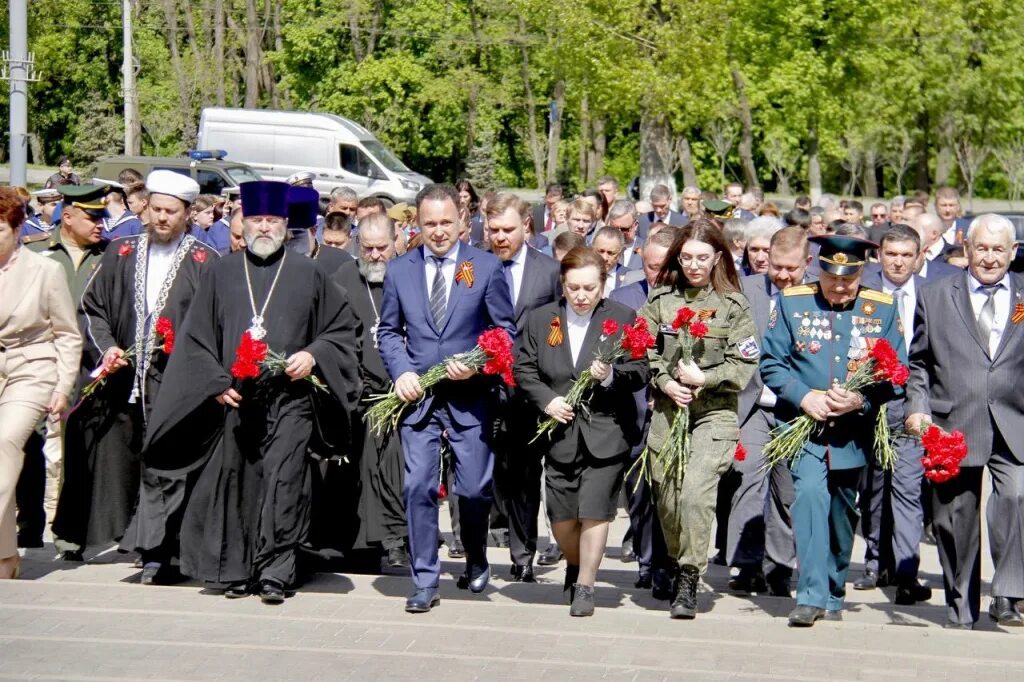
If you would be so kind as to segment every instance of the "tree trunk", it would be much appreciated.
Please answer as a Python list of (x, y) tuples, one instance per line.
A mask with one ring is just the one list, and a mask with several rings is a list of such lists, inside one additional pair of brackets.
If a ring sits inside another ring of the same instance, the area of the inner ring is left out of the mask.
[(30, 132), (28, 135), (28, 141), (29, 163), (36, 164), (43, 164), (44, 162), (43, 147), (42, 142), (38, 134), (34, 132)]
[(916, 150), (917, 163), (916, 168), (915, 185), (916, 189), (928, 192), (930, 188), (929, 164), (930, 150), (930, 142), (929, 135), (930, 123), (928, 113), (922, 110), (917, 117), (917, 124), (918, 128), (922, 133), (919, 138)]
[(943, 142), (939, 148), (936, 160), (936, 166), (934, 182), (936, 186), (943, 186), (949, 184), (949, 177), (953, 167), (954, 162), (953, 153), (949, 146), (948, 142)]
[(246, 0), (246, 12), (245, 69), (244, 73), (245, 91), (244, 108), (256, 108), (259, 101), (259, 90), (261, 55), (261, 33), (258, 29), (259, 23), (256, 0)]
[(693, 187), (698, 187), (697, 174), (693, 159), (692, 150), (687, 136), (683, 135), (678, 140), (676, 145), (678, 160), (683, 176), (684, 186)]
[(214, 0), (214, 40), (213, 59), (216, 99), (217, 106), (224, 106), (226, 102), (225, 91), (225, 60), (224, 37), (224, 0)]
[(163, 6), (167, 28), (167, 41), (171, 57), (172, 68), (175, 75), (176, 87), (178, 92), (179, 116), (181, 121), (182, 141), (186, 148), (190, 148), (195, 142), (196, 130), (193, 113), (191, 109), (191, 99), (188, 78), (183, 65), (178, 45), (178, 25), (176, 0), (163, 0)]
[(560, 79), (555, 82), (553, 97), (555, 110), (550, 122), (547, 159), (547, 168), (546, 175), (548, 183), (556, 182), (557, 178), (559, 149), (565, 100), (565, 79)]
[(605, 122), (603, 118), (597, 117), (591, 119), (592, 147), (588, 161), (588, 170), (587, 183), (590, 184), (596, 180), (598, 174), (603, 167), (604, 159), (606, 152), (607, 140), (605, 130)]
[(648, 105), (641, 114), (640, 133), (641, 137), (640, 156), (641, 173), (640, 178), (640, 198), (645, 201), (654, 186), (660, 184), (667, 185), (675, 196), (676, 188), (675, 179), (672, 172), (674, 165), (671, 132), (665, 114), (653, 112)]
[(812, 123), (808, 135), (808, 178), (810, 197), (813, 204), (817, 204), (821, 197), (822, 193), (822, 187), (821, 170), (819, 158), (819, 148), (816, 127)]
[(475, 141), (475, 130), (477, 114), (477, 103), (479, 91), (478, 85), (475, 83), (470, 86), (468, 94), (468, 105), (466, 123), (466, 146), (467, 154), (471, 154)]
[[(527, 106), (528, 128), (528, 140), (535, 173), (535, 179), (538, 189), (543, 189), (545, 184), (544, 161), (545, 151), (537, 131), (537, 120), (536, 105), (530, 81), (530, 67), (527, 46), (521, 43), (522, 75)], [(520, 16), (518, 21), (520, 35), (526, 35), (525, 20)]]
[(590, 179), (589, 163), (591, 155), (591, 130), (588, 99), (586, 92), (584, 92), (581, 98), (580, 106), (579, 161), (579, 177), (584, 180), (584, 183), (589, 185)]
[(753, 128), (751, 108), (745, 90), (745, 83), (741, 74), (737, 68), (731, 68), (732, 78), (736, 89), (739, 107), (739, 118), (741, 125), (741, 135), (738, 148), (738, 152), (740, 157), (745, 186), (749, 188), (759, 186), (756, 168), (754, 163), (752, 150), (753, 146)]
[(863, 174), (863, 183), (862, 188), (865, 197), (874, 198), (879, 196), (876, 178), (876, 170), (877, 166), (876, 159), (876, 152), (870, 148), (865, 151)]

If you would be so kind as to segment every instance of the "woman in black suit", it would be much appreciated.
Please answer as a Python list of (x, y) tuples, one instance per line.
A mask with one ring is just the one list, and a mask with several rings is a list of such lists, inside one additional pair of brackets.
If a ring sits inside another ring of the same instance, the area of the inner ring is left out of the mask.
[[(620, 337), (602, 338), (603, 322), (613, 319), (621, 327), (635, 321), (635, 311), (602, 297), (605, 275), (604, 261), (589, 247), (575, 247), (561, 260), (561, 282), (565, 298), (532, 311), (517, 341), (515, 378), (524, 393), (537, 409), (562, 424), (538, 442), (544, 451), (547, 509), (556, 539), (567, 560), (565, 588), (573, 616), (592, 616), (594, 609), (594, 580), (605, 550), (610, 522), (615, 518), (628, 452), (641, 440), (633, 392), (647, 384), (649, 371), (646, 359), (632, 360), (627, 357), (611, 365), (595, 360), (595, 349), (617, 343)], [(565, 398), (578, 376), (589, 368), (596, 381), (589, 405), (575, 414)]]

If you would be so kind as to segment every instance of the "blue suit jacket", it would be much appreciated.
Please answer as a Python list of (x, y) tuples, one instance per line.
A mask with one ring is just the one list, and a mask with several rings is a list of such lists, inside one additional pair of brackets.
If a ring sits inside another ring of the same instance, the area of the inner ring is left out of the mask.
[(609, 298), (625, 305), (637, 311), (647, 302), (649, 290), (649, 286), (646, 278), (641, 280), (615, 289), (610, 293)]
[[(446, 316), (438, 328), (430, 313), (423, 248), (417, 248), (389, 263), (384, 282), (378, 336), (381, 355), (392, 382), (407, 371), (422, 375), (431, 367), (456, 355), (474, 349), (479, 334), (493, 327), (503, 327), (515, 338), (514, 310), (500, 260), (495, 256), (463, 243), (459, 245), (456, 274), (466, 260), (473, 264), (473, 283), (453, 281), (446, 307)], [(447, 404), (453, 421), (462, 426), (475, 426), (485, 422), (491, 407), (490, 395), (494, 379), (477, 376), (469, 380), (456, 382), (444, 381), (424, 397), (405, 418), (408, 423), (418, 423), (429, 416), (435, 404)]]

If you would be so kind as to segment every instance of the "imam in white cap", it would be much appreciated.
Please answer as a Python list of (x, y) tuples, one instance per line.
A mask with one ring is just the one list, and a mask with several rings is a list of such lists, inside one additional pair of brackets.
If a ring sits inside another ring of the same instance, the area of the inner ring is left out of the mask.
[(175, 197), (188, 204), (194, 203), (200, 193), (200, 188), (197, 182), (191, 178), (170, 170), (154, 170), (147, 176), (145, 186), (150, 193), (163, 194)]

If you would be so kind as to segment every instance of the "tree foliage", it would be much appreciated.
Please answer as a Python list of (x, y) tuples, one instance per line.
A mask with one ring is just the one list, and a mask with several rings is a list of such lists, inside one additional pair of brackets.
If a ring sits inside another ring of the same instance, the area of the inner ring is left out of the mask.
[[(642, 172), (687, 178), (715, 191), (728, 181), (753, 179), (770, 189), (891, 194), (948, 182), (984, 195), (1020, 195), (1024, 184), (1024, 73), (1016, 65), (1024, 49), (1024, 5), (993, 0), (926, 0), (909, 4), (892, 0), (525, 0), (134, 0), (135, 46), (144, 153), (177, 154), (194, 144), (200, 110), (215, 105), (326, 111), (352, 118), (370, 129), (412, 167), (438, 179), (454, 179), (472, 170), (507, 186), (539, 186), (556, 179), (578, 188), (609, 172), (625, 183)], [(105, 151), (116, 154), (121, 127), (121, 3), (114, 0), (33, 0), (29, 4), (30, 45), (42, 80), (30, 88), (30, 129), (46, 162), (65, 152), (84, 164)], [(0, 95), (0, 116), (7, 120), (6, 92)]]

